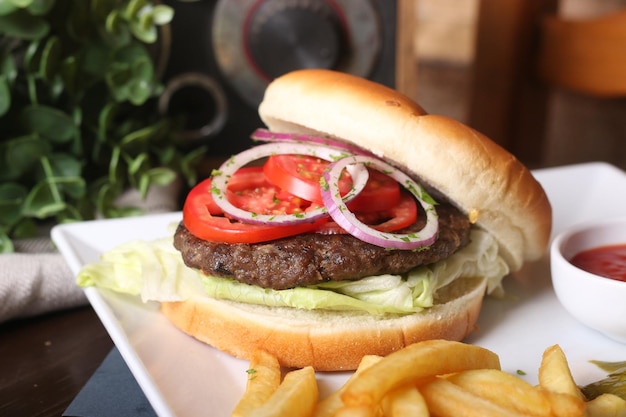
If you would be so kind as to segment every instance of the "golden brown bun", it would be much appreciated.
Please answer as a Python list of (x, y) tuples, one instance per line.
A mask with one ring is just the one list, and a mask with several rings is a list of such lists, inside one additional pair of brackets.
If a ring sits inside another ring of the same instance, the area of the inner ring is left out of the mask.
[(464, 212), (478, 217), (478, 225), (494, 235), (500, 245), (502, 255), (513, 271), (518, 270), (525, 261), (537, 259), (544, 254), (550, 237), (552, 217), (550, 204), (543, 189), (526, 167), (507, 151), (483, 135), (459, 122), (443, 116), (429, 115), (416, 103), (392, 89), (349, 74), (325, 70), (298, 70), (278, 78), (269, 85), (259, 109), (260, 116), (270, 130), (278, 132), (323, 134), (358, 145), (410, 171), (426, 185), (438, 190)]
[(354, 370), (363, 356), (370, 354), (386, 355), (412, 343), (433, 339), (461, 340), (474, 329), (480, 311), (485, 290), (485, 280), (480, 278), (467, 278), (458, 280), (437, 292), (437, 305), (420, 313), (410, 315), (377, 317), (362, 313), (299, 310), (291, 308), (275, 308), (213, 299), (209, 297), (162, 303), (161, 310), (176, 327), (219, 350), (240, 358), (249, 360), (254, 349), (263, 349), (277, 356), (282, 366), (299, 368), (310, 365), (319, 371)]

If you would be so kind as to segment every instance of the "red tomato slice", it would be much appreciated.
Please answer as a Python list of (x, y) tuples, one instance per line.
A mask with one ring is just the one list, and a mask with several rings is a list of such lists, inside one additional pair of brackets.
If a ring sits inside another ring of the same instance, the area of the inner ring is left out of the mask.
[[(385, 232), (394, 232), (410, 226), (417, 221), (417, 204), (415, 200), (409, 193), (400, 192), (400, 202), (391, 209), (377, 212), (354, 212), (357, 218), (365, 224), (377, 230)], [(318, 233), (327, 234), (341, 234), (348, 233), (333, 221), (329, 221), (317, 230)]]
[(417, 221), (417, 217), (418, 213), (417, 208), (417, 204), (413, 196), (406, 192), (402, 192), (400, 198), (400, 202), (390, 210), (380, 211), (381, 219), (388, 219), (371, 227), (375, 229), (384, 232), (393, 232), (410, 226)]
[(227, 198), (235, 206), (253, 213), (262, 214), (292, 214), (302, 212), (310, 205), (310, 202), (291, 194), (268, 182), (264, 175), (262, 167), (249, 167), (239, 169), (229, 181), (228, 186)]
[[(213, 200), (211, 186), (211, 179), (206, 179), (194, 187), (189, 193), (183, 207), (183, 222), (189, 231), (198, 238), (210, 241), (230, 243), (257, 243), (308, 232), (319, 228), (327, 219), (323, 219), (313, 223), (305, 223), (287, 226), (261, 225), (248, 224), (229, 219), (220, 215), (221, 211)], [(260, 168), (247, 168), (237, 173), (229, 183), (229, 199), (234, 195), (237, 202), (243, 204), (247, 209), (251, 208), (266, 213), (290, 212), (290, 210), (302, 210), (301, 199), (281, 200), (281, 191), (265, 181)], [(272, 202), (263, 207), (263, 202)]]
[(354, 212), (373, 212), (389, 210), (394, 208), (400, 203), (401, 197), (401, 191), (400, 186), (397, 181), (387, 175), (375, 170), (369, 170), (369, 176), (368, 181), (361, 193), (348, 204), (348, 208)]
[[(278, 214), (293, 213), (304, 210), (309, 203), (289, 194), (268, 183), (263, 174), (261, 167), (248, 167), (239, 169), (233, 177), (229, 180), (227, 195), (230, 202), (236, 206), (249, 211), (261, 214)], [(207, 207), (211, 215), (220, 215), (224, 214), (220, 207), (211, 199), (208, 203)]]
[[(264, 166), (263, 171), (269, 182), (297, 196), (312, 202), (322, 203), (320, 187), (320, 179), (329, 162), (316, 157), (303, 155), (280, 154), (270, 156)], [(345, 173), (340, 182), (339, 188), (342, 195), (350, 191), (352, 184), (352, 180), (349, 174)]]

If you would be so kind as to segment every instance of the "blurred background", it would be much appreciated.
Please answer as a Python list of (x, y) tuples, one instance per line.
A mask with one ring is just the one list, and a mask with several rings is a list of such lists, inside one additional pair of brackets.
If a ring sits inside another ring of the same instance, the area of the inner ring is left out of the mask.
[[(478, 128), (513, 150), (520, 158), (533, 167), (550, 166), (601, 160), (626, 168), (626, 103), (623, 87), (616, 88), (616, 92), (601, 96), (551, 84), (538, 76), (533, 61), (539, 45), (539, 27), (548, 14), (569, 21), (591, 21), (617, 15), (623, 17), (626, 0), (562, 0), (558, 2), (536, 1), (417, 0), (416, 5), (416, 28), (414, 44), (418, 65), (415, 93), (418, 100), (429, 112), (448, 115)], [(626, 19), (606, 26), (608, 31), (616, 32), (610, 40), (590, 41), (592, 49), (602, 48), (603, 44), (615, 43), (615, 63), (610, 62), (606, 65), (622, 68), (626, 53), (623, 48), (626, 43)], [(506, 117), (519, 112), (525, 114), (506, 123)], [(513, 51), (520, 46), (515, 43), (526, 42), (525, 51)], [(478, 39), (481, 22), (484, 26), (480, 40)], [(491, 16), (488, 9), (496, 11), (499, 15)], [(522, 99), (528, 100), (525, 104), (519, 104)], [(626, 76), (623, 71), (620, 76), (623, 80)]]
[[(428, 112), (451, 116), (477, 129), (505, 147), (532, 168), (601, 160), (626, 168), (626, 80), (626, 58), (623, 47), (626, 43), (626, 0), (385, 0), (351, 1), (273, 0), (207, 1), (193, 2), (175, 0), (168, 2), (177, 10), (172, 25), (172, 57), (166, 77), (176, 78), (178, 72), (190, 67), (209, 74), (217, 80), (225, 95), (229, 116), (220, 117), (220, 100), (211, 97), (208, 111), (186, 96), (187, 108), (178, 109), (188, 115), (202, 113), (191, 136), (211, 113), (211, 123), (220, 127), (207, 137), (213, 155), (222, 156), (250, 144), (239, 140), (258, 125), (256, 107), (267, 81), (290, 69), (311, 66), (329, 67), (358, 74), (395, 87), (416, 99)], [(213, 17), (207, 24), (189, 24), (203, 15)], [(213, 49), (214, 63), (196, 52)], [(587, 76), (600, 81), (600, 87), (585, 85)], [(210, 24), (211, 39), (205, 36)]]

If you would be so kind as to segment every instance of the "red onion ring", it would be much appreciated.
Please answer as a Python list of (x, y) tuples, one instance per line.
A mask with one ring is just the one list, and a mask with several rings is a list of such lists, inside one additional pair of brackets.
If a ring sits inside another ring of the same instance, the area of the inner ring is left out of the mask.
[[(401, 171), (381, 160), (363, 155), (353, 155), (338, 160), (330, 164), (323, 175), (328, 187), (323, 187), (321, 195), (329, 214), (336, 223), (356, 238), (371, 244), (392, 249), (413, 250), (429, 246), (435, 242), (438, 231), (438, 216), (431, 199), (422, 187)], [(372, 228), (358, 220), (354, 213), (350, 212), (340, 195), (337, 183), (338, 175), (350, 165), (361, 165), (385, 173), (402, 185), (415, 197), (426, 213), (426, 226), (418, 232), (405, 234), (382, 232)]]
[[(340, 160), (350, 155), (343, 150), (311, 144), (280, 142), (282, 143), (270, 143), (253, 147), (233, 156), (212, 174), (212, 189), (213, 199), (225, 214), (244, 223), (257, 224), (291, 225), (306, 222), (311, 222), (328, 215), (327, 207), (321, 207), (295, 214), (265, 214), (253, 213), (234, 206), (226, 197), (226, 192), (229, 180), (240, 168), (259, 159), (275, 154), (296, 154), (313, 156), (329, 161)], [(346, 203), (360, 193), (365, 186), (369, 175), (367, 171), (363, 165), (358, 165), (349, 170), (353, 180), (353, 188), (341, 200)]]

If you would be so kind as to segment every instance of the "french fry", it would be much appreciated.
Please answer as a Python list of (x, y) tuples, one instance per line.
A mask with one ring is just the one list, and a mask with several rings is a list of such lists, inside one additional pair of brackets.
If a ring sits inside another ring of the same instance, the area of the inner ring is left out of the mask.
[(343, 407), (338, 410), (334, 415), (334, 417), (379, 417), (380, 413), (377, 412), (377, 408), (366, 405), (359, 405), (357, 406), (347, 407)]
[(439, 417), (456, 417), (460, 416), (469, 417), (528, 417), (528, 414), (521, 413), (515, 410), (505, 408), (488, 400), (475, 395), (450, 381), (440, 377), (437, 377), (419, 387), (420, 391), (424, 398), (431, 413)]
[(585, 400), (581, 390), (576, 384), (572, 376), (567, 359), (563, 351), (559, 345), (554, 345), (549, 347), (544, 351), (538, 374), (539, 385), (546, 390), (553, 392), (571, 395), (581, 400)]
[(560, 393), (549, 391), (545, 391), (546, 396), (550, 402), (553, 417), (567, 417), (584, 416), (586, 404), (583, 400), (573, 395), (565, 393)]
[(316, 375), (312, 367), (290, 371), (280, 383), (281, 369), (276, 358), (262, 351), (256, 352), (250, 363), (250, 374), (245, 393), (233, 413), (232, 417), (280, 417), (284, 416), (305, 417), (355, 417), (446, 416), (485, 417), (497, 416), (512, 417), (626, 417), (626, 400), (612, 394), (604, 394), (588, 402), (572, 377), (566, 357), (558, 344), (544, 350), (539, 371), (539, 386), (533, 386), (521, 379), (500, 370), (499, 358), (495, 353), (480, 347), (457, 342), (435, 340), (412, 345), (385, 357), (365, 356), (356, 371), (343, 386), (319, 403)]
[[(341, 399), (341, 395), (345, 389), (345, 384), (323, 400), (319, 402), (312, 417), (333, 417), (340, 408), (344, 405)], [(382, 359), (382, 356), (372, 355), (366, 355), (361, 360), (354, 374), (348, 379), (350, 380), (357, 377), (365, 370)]]
[(491, 368), (500, 369), (499, 357), (494, 353), (488, 350), (477, 346), (456, 342), (440, 340), (431, 340), (410, 345), (387, 356), (380, 361), (364, 371), (359, 377), (348, 382), (344, 391), (341, 396), (342, 401), (349, 406), (355, 406), (366, 405), (372, 407), (380, 402), (385, 395), (396, 388), (437, 375), (446, 374), (471, 369)]
[(613, 394), (602, 394), (587, 403), (586, 412), (586, 417), (626, 417), (626, 400)]
[(430, 415), (427, 404), (418, 389), (415, 385), (408, 385), (408, 386), (397, 389), (391, 392), (385, 397), (383, 398), (382, 407), (385, 417), (403, 417), (407, 416), (416, 417), (429, 417)]
[(276, 390), (280, 384), (281, 380), (281, 368), (276, 357), (262, 350), (255, 351), (251, 358), (248, 373), (248, 378), (245, 392), (233, 411), (230, 417), (244, 417), (254, 415), (255, 410), (266, 402)]
[(262, 405), (255, 409), (253, 415), (256, 417), (282, 417), (286, 416), (295, 417), (308, 417), (312, 414), (318, 400), (319, 393), (314, 369), (310, 366), (292, 371), (286, 374), (282, 382), (274, 392), (272, 396)]
[(503, 407), (513, 409), (521, 413), (525, 413), (529, 415), (545, 416), (549, 416), (551, 412), (551, 402), (542, 390), (538, 389), (520, 378), (499, 370), (492, 370), (482, 369), (462, 372), (449, 376), (448, 380), (452, 382), (473, 394), (490, 401)]

